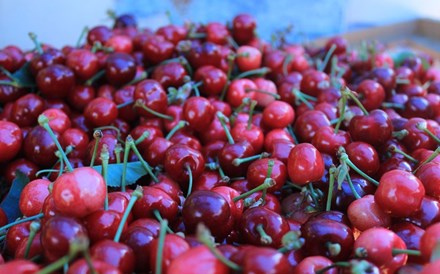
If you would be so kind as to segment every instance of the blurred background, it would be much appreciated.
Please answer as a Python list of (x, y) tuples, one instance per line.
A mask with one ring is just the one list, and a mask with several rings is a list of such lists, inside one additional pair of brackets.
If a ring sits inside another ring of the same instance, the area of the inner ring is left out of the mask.
[(274, 32), (285, 30), (289, 25), (293, 27), (289, 39), (302, 41), (349, 31), (419, 18), (429, 18), (440, 19), (440, 0), (371, 0), (367, 1), (359, 0), (281, 0), (273, 1), (269, 0), (249, 1), (226, 0), (222, 1), (202, 0), (106, 0), (92, 1), (78, 0), (74, 1), (52, 0), (0, 0), (0, 47), (11, 44), (17, 45), (28, 50), (34, 46), (28, 37), (28, 32), (32, 31), (38, 35), (40, 41), (59, 47), (68, 44), (74, 44), (85, 26), (92, 27), (98, 25), (111, 25), (112, 21), (107, 14), (107, 10), (114, 10), (117, 15), (124, 13), (131, 13), (135, 15), (141, 27), (147, 27), (153, 29), (170, 23), (170, 17), (173, 24), (182, 24), (186, 21), (200, 22), (204, 23), (213, 21), (224, 22), (231, 21), (234, 15), (241, 13), (248, 13), (254, 15), (258, 24), (257, 31), (262, 38), (269, 39)]

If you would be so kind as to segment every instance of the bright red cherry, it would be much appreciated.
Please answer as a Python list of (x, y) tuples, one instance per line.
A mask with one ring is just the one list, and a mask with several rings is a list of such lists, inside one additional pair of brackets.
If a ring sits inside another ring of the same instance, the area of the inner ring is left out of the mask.
[(317, 181), (323, 177), (324, 173), (324, 163), (320, 152), (312, 145), (308, 143), (301, 143), (292, 148), (289, 155), (288, 160), (287, 168), (289, 177), (293, 183), (300, 185), (304, 185), (311, 182)]

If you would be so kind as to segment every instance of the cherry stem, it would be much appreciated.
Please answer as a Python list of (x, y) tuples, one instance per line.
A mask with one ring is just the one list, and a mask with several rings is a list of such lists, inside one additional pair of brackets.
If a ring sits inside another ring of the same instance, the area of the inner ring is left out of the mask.
[(90, 272), (92, 273), (90, 274), (98, 274), (98, 273), (95, 269), (93, 265), (93, 262), (92, 262), (90, 254), (88, 250), (85, 250), (81, 253), (83, 253), (83, 257), (84, 257), (87, 264)]
[(397, 139), (400, 140), (404, 139), (409, 133), (408, 130), (404, 129), (403, 129), (399, 131), (393, 131), (392, 133), (392, 137)]
[(369, 114), (368, 112), (354, 93), (350, 89), (346, 88), (345, 89), (343, 92), (344, 93), (346, 93), (350, 99), (352, 99), (356, 104), (362, 111), (364, 115), (368, 115)]
[(235, 144), (235, 142), (229, 130), (226, 125), (227, 122), (229, 122), (229, 120), (222, 112), (218, 111), (217, 112), (216, 114), (225, 132), (229, 144)]
[(298, 139), (295, 134), (291, 124), (290, 123), (287, 127), (287, 130), (290, 136), (293, 138), (294, 144), (298, 144), (298, 142), (299, 144)]
[(421, 130), (431, 137), (434, 140), (438, 143), (440, 144), (440, 138), (439, 138), (428, 129), (425, 122), (421, 123), (419, 123), (416, 125), (417, 129)]
[(255, 155), (244, 158), (235, 158), (232, 162), (233, 165), (236, 166), (240, 166), (241, 164), (245, 163), (259, 159), (266, 158), (270, 156), (270, 154), (266, 152), (262, 152), (262, 153)]
[(117, 135), (117, 139), (121, 140), (120, 139), (121, 137), (121, 133), (120, 129), (114, 126), (113, 126), (107, 125), (109, 126), (103, 126), (95, 128), (93, 129), (96, 130), (112, 130), (116, 131)]
[(88, 33), (89, 32), (89, 28), (87, 27), (88, 26), (84, 27), (80, 34), (80, 35), (76, 43), (76, 48), (80, 48), (81, 44), (81, 42), (85, 36), (87, 32)]
[(239, 202), (237, 201), (244, 199), (248, 197), (254, 193), (258, 192), (263, 190), (274, 186), (275, 185), (275, 181), (273, 179), (269, 178), (264, 180), (264, 183), (238, 196), (233, 198), (234, 203), (235, 202)]
[[(166, 219), (163, 219), (159, 211), (160, 210), (153, 210), (153, 214), (157, 220), (161, 223)], [(174, 234), (174, 233), (168, 225), (167, 224), (166, 231), (170, 234)]]
[(388, 149), (390, 152), (400, 154), (412, 162), (416, 163), (417, 165), (418, 161), (418, 160), (401, 150), (402, 149), (397, 148), (397, 146), (393, 145), (391, 145)]
[(31, 32), (28, 35), (35, 45), (36, 51), (40, 54), (44, 53), (43, 52), (43, 50), (40, 42), (38, 41), (37, 36), (35, 33)]
[(158, 240), (158, 244), (156, 257), (155, 274), (161, 274), (162, 272), (162, 266), (163, 252), (165, 239), (166, 233), (166, 228), (168, 228), (168, 221), (166, 220), (161, 220), (160, 223), (160, 228)]
[(401, 109), (401, 110), (405, 109), (405, 106), (402, 104), (388, 102), (384, 102), (380, 105), (384, 108), (388, 108)]
[(127, 145), (129, 145), (131, 150), (133, 151), (138, 158), (144, 168), (153, 180), (154, 182), (158, 182), (159, 181), (155, 174), (153, 172), (151, 167), (143, 158), (136, 146), (134, 141), (130, 135), (127, 137), (126, 144)]
[(3, 231), (8, 229), (16, 225), (26, 222), (35, 220), (44, 217), (44, 215), (43, 213), (39, 213), (39, 214), (32, 216), (20, 219), (10, 223), (2, 227), (0, 227), (0, 231)]
[(353, 164), (353, 163), (349, 158), (347, 154), (345, 153), (345, 149), (342, 147), (341, 147), (338, 152), (340, 156), (339, 155), (339, 159), (341, 163), (343, 162), (345, 163), (351, 168), (364, 178), (372, 183), (377, 186), (379, 185), (379, 182), (368, 175), (361, 170)]
[(197, 227), (196, 236), (197, 234), (197, 240), (207, 247), (214, 256), (224, 264), (233, 270), (237, 271), (241, 271), (242, 269), (239, 265), (232, 261), (228, 259), (216, 248), (214, 244), (213, 239), (209, 230), (203, 223), (199, 223)]
[(58, 177), (60, 177), (62, 174), (64, 170), (64, 162), (62, 158), (62, 155), (58, 152), (60, 151), (56, 151), (55, 153), (58, 158), (58, 163), (59, 161), (60, 165), (58, 173)]
[(144, 141), (144, 140), (150, 136), (150, 132), (146, 130), (146, 131), (143, 132), (139, 138), (134, 141), (135, 143), (135, 145), (137, 145)]
[(257, 92), (263, 94), (268, 95), (276, 99), (277, 100), (279, 100), (281, 98), (280, 95), (265, 90), (259, 89), (248, 88), (244, 90), (247, 92)]
[(292, 62), (294, 58), (295, 57), (291, 54), (286, 54), (288, 55), (284, 58), (282, 66), (282, 71), (284, 76), (288, 75), (289, 71), (288, 73), (288, 64)]
[(253, 100), (251, 100), (250, 104), (249, 115), (247, 125), (247, 130), (251, 130), (252, 126), (252, 120), (254, 111), (257, 104), (257, 101)]
[(105, 70), (100, 70), (102, 71), (99, 71), (93, 76), (85, 82), (86, 87), (87, 86), (89, 86), (93, 85), (93, 83), (101, 78), (105, 75)]
[(39, 125), (43, 127), (49, 134), (51, 138), (55, 144), (59, 152), (62, 156), (69, 172), (73, 171), (73, 168), (70, 162), (67, 157), (67, 156), (57, 138), (55, 134), (51, 128), (49, 124), (49, 120), (44, 114), (40, 114), (42, 115), (39, 115), (38, 120)]
[(335, 174), (336, 169), (333, 165), (329, 170), (329, 182), (327, 199), (326, 206), (326, 211), (330, 211), (331, 210), (331, 206), (333, 191), (334, 188)]
[(307, 186), (309, 190), (311, 198), (312, 198), (314, 205), (315, 203), (315, 208), (318, 207), (319, 207), (317, 195), (315, 191), (312, 183), (310, 182)]
[(336, 49), (336, 45), (334, 44), (333, 44), (326, 54), (324, 59), (323, 62), (320, 63), (320, 66), (317, 67), (317, 70), (322, 71), (325, 69), (333, 53)]
[(84, 238), (76, 238), (70, 245), (68, 254), (62, 257), (58, 260), (47, 266), (43, 269), (36, 273), (41, 274), (46, 274), (53, 273), (60, 268), (67, 264), (73, 259), (75, 258), (78, 253), (83, 252), (88, 249), (89, 245), (89, 243), (88, 239)]
[(266, 233), (264, 229), (263, 224), (259, 224), (256, 226), (256, 230), (260, 236), (260, 240), (262, 244), (268, 245), (272, 243), (273, 241), (271, 236)]
[(1, 72), (7, 76), (12, 82), (6, 81), (2, 81), (0, 84), (11, 85), (13, 85), (9, 83), (17, 82), (17, 79), (10, 73), (12, 72), (10, 72), (2, 66), (0, 66), (0, 72)]
[(185, 168), (187, 171), (189, 178), (188, 187), (188, 191), (186, 197), (188, 197), (191, 193), (193, 185), (193, 176), (191, 168), (188, 163), (187, 165), (186, 163)]
[(141, 81), (147, 78), (148, 74), (146, 71), (143, 71), (140, 76), (132, 80), (128, 83), (125, 85), (124, 86), (124, 87), (136, 84)]
[(339, 243), (335, 243), (327, 242), (326, 245), (327, 250), (328, 250), (330, 255), (332, 256), (336, 256), (340, 254), (341, 250), (341, 245)]
[(345, 94), (345, 93), (340, 94), (342, 95), (338, 103), (339, 105), (339, 115), (338, 120), (336, 124), (334, 129), (334, 133), (337, 134), (341, 125), (345, 118), (346, 109), (347, 101), (347, 97)]
[(246, 71), (241, 73), (234, 78), (234, 79), (238, 79), (247, 78), (254, 76), (262, 76), (270, 72), (271, 71), (270, 69), (266, 67), (263, 67), (258, 69)]
[(125, 145), (124, 150), (123, 161), (123, 165), (121, 181), (121, 191), (124, 192), (126, 191), (126, 176), (127, 168), (129, 153), (131, 149), (131, 147), (128, 142), (129, 138), (133, 138), (130, 136), (127, 136)]
[(353, 183), (349, 174), (348, 172), (346, 176), (348, 184), (355, 198), (356, 199), (360, 199), (361, 197), (358, 193), (354, 187)]
[(172, 121), (174, 120), (174, 116), (173, 118), (172, 116), (160, 113), (144, 105), (146, 104), (143, 103), (143, 99), (137, 99), (139, 100), (135, 101), (134, 107), (138, 107), (146, 111), (151, 114), (160, 118)]
[(115, 107), (117, 107), (117, 109), (120, 109), (127, 106), (134, 104), (134, 101), (132, 100), (130, 101), (129, 101), (119, 104)]
[(116, 163), (119, 164), (121, 163), (120, 153), (124, 150), (123, 149), (120, 143), (117, 143), (114, 149), (115, 159), (116, 157)]
[(93, 167), (95, 162), (99, 145), (100, 140), (103, 136), (103, 134), (101, 130), (95, 130), (93, 134), (93, 138), (95, 139), (95, 142), (93, 150), (92, 159), (91, 157), (90, 167)]
[[(227, 56), (228, 65), (227, 78), (228, 82), (231, 78), (231, 76), (234, 65), (234, 60), (235, 62), (236, 55), (231, 54)], [(220, 100), (223, 101), (226, 94), (227, 88), (228, 90), (229, 83), (226, 83), (223, 88), (220, 96)]]
[(25, 251), (24, 256), (25, 259), (28, 259), (29, 254), (32, 243), (38, 231), (40, 230), (41, 226), (40, 222), (38, 221), (33, 221), (30, 225), (30, 230), (28, 240), (27, 242)]
[(108, 169), (109, 159), (110, 157), (108, 149), (107, 144), (103, 144), (100, 156), (102, 164), (102, 174), (106, 187), (106, 193), (104, 203), (104, 210), (108, 210), (108, 190), (107, 186), (108, 178)]
[(394, 83), (399, 84), (405, 85), (403, 84), (407, 85), (405, 84), (410, 84), (410, 83), (409, 79), (403, 78), (396, 78), (396, 82)]
[(143, 189), (141, 186), (137, 186), (137, 188), (135, 189), (131, 195), (129, 202), (125, 210), (120, 222), (116, 233), (114, 237), (114, 242), (119, 242), (125, 224), (126, 224), (129, 214), (131, 211), (136, 201), (143, 196)]
[(411, 173), (415, 174), (420, 168), (420, 167), (430, 162), (440, 154), (440, 146), (438, 146), (434, 152), (422, 163)]
[(11, 86), (18, 88), (22, 87), (18, 84), (18, 83), (11, 79), (13, 81), (10, 81), (0, 80), (0, 85), (4, 85)]
[(183, 121), (179, 121), (169, 132), (166, 136), (165, 138), (166, 140), (170, 140), (174, 134), (180, 130), (181, 129), (188, 125), (188, 123), (189, 122), (181, 120)]
[(297, 106), (303, 103), (310, 109), (313, 109), (313, 105), (308, 101), (316, 101), (318, 100), (314, 97), (306, 94), (302, 92), (295, 88), (293, 88), (292, 91), (295, 97), (295, 103)]
[(221, 175), (221, 180), (226, 183), (229, 183), (231, 179), (230, 177), (225, 174), (218, 161), (218, 157), (216, 160), (216, 164), (218, 168), (217, 167), (220, 177)]
[(239, 47), (239, 46), (235, 40), (230, 36), (228, 36), (227, 39), (229, 45), (232, 46), (236, 51)]
[(336, 267), (342, 267), (347, 268), (351, 266), (349, 262), (336, 262), (332, 264), (321, 269), (315, 271), (315, 274), (325, 274), (327, 271)]
[(282, 242), (283, 246), (277, 250), (280, 251), (278, 252), (285, 253), (292, 250), (297, 250), (301, 248), (304, 244), (305, 243), (305, 239), (301, 237), (301, 232), (302, 231), (299, 230), (295, 231), (290, 231), (285, 234), (282, 238)]
[(399, 249), (393, 248), (392, 251), (392, 255), (395, 256), (401, 254), (405, 254), (415, 256), (421, 256), (421, 252), (420, 250), (404, 249)]
[(200, 33), (191, 31), (188, 35), (187, 37), (191, 39), (202, 39), (207, 37), (207, 34), (205, 33)]

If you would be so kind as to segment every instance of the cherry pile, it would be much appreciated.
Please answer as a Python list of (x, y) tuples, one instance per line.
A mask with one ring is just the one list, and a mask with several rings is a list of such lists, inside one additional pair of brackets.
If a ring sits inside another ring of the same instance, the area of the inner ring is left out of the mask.
[(240, 14), (229, 23), (167, 25), (155, 31), (137, 28), (135, 19), (129, 15), (116, 16), (113, 27), (99, 26), (85, 30), (77, 45), (58, 49), (39, 42), (35, 34), (29, 34), (35, 45), (35, 50), (25, 51), (13, 45), (0, 50), (0, 142), (1, 192), (3, 196), (23, 178), (31, 180), (19, 193), (20, 218), (12, 217), (10, 199), (5, 198), (0, 211), (1, 273), (279, 273), (440, 273), (440, 70), (434, 67), (432, 57), (419, 51), (392, 55), (380, 42), (365, 42), (361, 48), (353, 48), (341, 37), (333, 37), (322, 47), (291, 44), (281, 34), (268, 43), (256, 37), (256, 23), (252, 15)]

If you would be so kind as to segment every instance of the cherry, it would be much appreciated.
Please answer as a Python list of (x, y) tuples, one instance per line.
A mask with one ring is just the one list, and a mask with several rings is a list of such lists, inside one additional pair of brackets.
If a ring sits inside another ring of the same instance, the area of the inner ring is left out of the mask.
[(23, 140), (22, 132), (20, 128), (14, 123), (6, 121), (0, 121), (0, 151), (2, 151), (0, 158), (0, 163), (8, 162), (14, 158), (19, 152), (21, 148)]
[(346, 152), (353, 164), (368, 175), (372, 176), (378, 171), (380, 166), (379, 157), (377, 152), (375, 148), (369, 144), (364, 142), (353, 142), (345, 146)]
[(305, 241), (305, 252), (311, 256), (321, 255), (337, 261), (347, 259), (351, 253), (354, 241), (353, 233), (349, 226), (339, 222), (327, 219), (314, 217), (316, 218), (309, 219), (306, 223), (301, 226), (301, 234)]
[(148, 228), (140, 226), (132, 226), (123, 234), (122, 241), (124, 243), (131, 248), (134, 253), (135, 259), (135, 266), (136, 272), (146, 272), (150, 271), (150, 265), (149, 265), (151, 249), (151, 244), (155, 236), (153, 234)]
[(236, 122), (231, 130), (231, 135), (233, 139), (239, 142), (240, 141), (245, 141), (249, 142), (254, 149), (255, 152), (257, 153), (261, 152), (263, 147), (264, 141), (264, 134), (261, 128), (253, 124), (249, 124), (249, 120), (247, 123), (241, 122)]
[(144, 55), (145, 60), (152, 65), (155, 65), (170, 58), (174, 51), (174, 44), (166, 40), (163, 36), (157, 35), (148, 36), (142, 46), (142, 51)]
[(406, 123), (404, 127), (409, 133), (402, 139), (402, 143), (411, 151), (420, 148), (431, 149), (435, 149), (436, 145), (437, 145), (435, 141), (425, 132), (419, 127), (421, 126), (426, 128), (433, 133), (432, 127), (427, 123), (425, 119), (421, 118), (410, 118)]
[(117, 231), (120, 222), (122, 217), (122, 213), (111, 210), (102, 210), (102, 209), (94, 212), (84, 218), (84, 224), (88, 232), (89, 238), (92, 244), (100, 241), (106, 239), (113, 239)]
[[(315, 110), (310, 110), (298, 116), (294, 124), (294, 131), (300, 141), (305, 142), (311, 142), (313, 137), (316, 133), (321, 127), (330, 126), (330, 122), (326, 115), (323, 112)], [(391, 127), (391, 120), (390, 125)], [(391, 130), (390, 133), (391, 135)]]
[(263, 247), (254, 247), (246, 250), (243, 260), (243, 271), (246, 273), (270, 273), (268, 272), (277, 273), (290, 273), (291, 268), (285, 255), (275, 249)]
[(28, 260), (22, 259), (15, 259), (1, 265), (0, 266), (0, 271), (6, 273), (36, 273), (39, 271), (40, 267), (36, 264)]
[(231, 232), (233, 224), (233, 220), (231, 217), (231, 209), (226, 199), (221, 195), (212, 191), (200, 190), (194, 192), (186, 199), (182, 209), (182, 213), (183, 219), (187, 233), (194, 233), (199, 223), (204, 223), (211, 232), (214, 237), (219, 240), (223, 239)]
[(97, 26), (89, 30), (87, 37), (87, 41), (89, 45), (93, 45), (96, 43), (94, 42), (99, 42), (102, 44), (104, 44), (112, 35), (112, 31), (106, 26)]
[(422, 257), (425, 261), (429, 261), (431, 257), (431, 256), (435, 255), (433, 253), (436, 248), (436, 246), (438, 246), (440, 231), (440, 224), (436, 223), (428, 227), (425, 231), (425, 233), (421, 236), (420, 243), (420, 249)]
[(7, 231), (5, 241), (5, 250), (6, 254), (11, 254), (11, 255), (15, 254), (15, 253), (19, 246), (21, 242), (29, 237), (31, 220), (23, 223), (17, 224), (13, 226)]
[(352, 202), (348, 207), (347, 212), (348, 217), (352, 225), (357, 229), (361, 231), (364, 231), (373, 227), (389, 227), (391, 223), (391, 219), (389, 215), (380, 209), (380, 207), (375, 203), (373, 195), (365, 195), (365, 196)]
[(79, 217), (83, 217), (103, 207), (106, 194), (106, 185), (102, 176), (95, 170), (89, 167), (81, 167), (73, 170), (58, 177), (54, 183), (52, 193), (56, 209), (62, 213), (70, 216)]
[(359, 85), (356, 91), (360, 94), (361, 98), (360, 100), (365, 109), (369, 111), (379, 108), (383, 102), (385, 98), (385, 93), (384, 89), (380, 84), (375, 81), (371, 80), (363, 80)]
[(234, 79), (230, 84), (227, 90), (226, 95), (226, 101), (229, 103), (232, 108), (236, 108), (242, 104), (243, 99), (248, 98), (252, 99), (252, 95), (253, 93), (248, 94), (246, 90), (255, 90), (257, 89), (257, 85), (252, 81), (248, 79)]
[[(342, 182), (339, 190), (339, 186), (334, 187), (332, 199), (332, 204), (332, 208), (345, 212), (350, 204), (360, 197), (362, 197), (368, 194), (373, 194), (377, 188), (372, 183), (359, 175), (350, 175), (351, 179), (351, 183), (353, 187), (353, 189), (347, 179)], [(354, 190), (356, 193), (352, 192), (354, 188)]]
[[(165, 92), (159, 82), (153, 80), (147, 79), (149, 80), (144, 80), (136, 85), (136, 88), (134, 93), (134, 97), (135, 101), (140, 101), (144, 105), (150, 109), (156, 112), (161, 113), (165, 113), (167, 106), (167, 97)], [(138, 113), (144, 117), (149, 118), (155, 117), (153, 116), (155, 115), (151, 113), (142, 108), (137, 108)]]
[(73, 158), (79, 158), (83, 159), (86, 154), (87, 148), (87, 146), (89, 142), (89, 138), (87, 134), (83, 130), (74, 128), (67, 128), (61, 135), (59, 140), (61, 145), (62, 145), (63, 149), (65, 149), (69, 146), (70, 146), (74, 149), (69, 154), (69, 156)]
[(56, 64), (47, 67), (39, 71), (36, 78), (36, 82), (38, 87), (41, 92), (45, 97), (53, 99), (58, 98), (65, 98), (70, 92), (73, 88), (75, 84), (75, 76), (72, 70), (65, 66)]
[(393, 255), (393, 249), (405, 249), (406, 247), (404, 242), (396, 233), (384, 228), (371, 228), (361, 233), (354, 243), (355, 252), (359, 253), (365, 256), (366, 259), (374, 264), (382, 270), (380, 271), (388, 271), (391, 273), (401, 266), (404, 265), (407, 259), (407, 254), (401, 254)]
[[(425, 230), (411, 223), (407, 222), (402, 222), (391, 225), (390, 229), (398, 235), (405, 243), (407, 248), (411, 250), (419, 250), (420, 244), (420, 240), (422, 236), (425, 232)], [(408, 262), (418, 262), (423, 263), (423, 259), (419, 256), (408, 255)]]
[(161, 217), (170, 221), (175, 219), (178, 213), (178, 204), (176, 200), (175, 200), (163, 190), (157, 187), (145, 186), (143, 189), (143, 196), (136, 203), (133, 208), (133, 214), (136, 219), (143, 218), (150, 218), (155, 216), (159, 213)]
[(385, 112), (381, 110), (375, 109), (366, 116), (356, 116), (351, 119), (349, 126), (349, 131), (350, 135), (354, 141), (362, 141), (374, 146), (377, 147), (383, 144), (390, 139), (393, 131), (391, 120)]
[(99, 64), (98, 59), (95, 54), (90, 51), (86, 49), (75, 49), (68, 54), (66, 60), (66, 65), (71, 69), (72, 69), (78, 79), (85, 81), (89, 79), (97, 73), (99, 69)]
[(168, 268), (168, 274), (183, 274), (200, 273), (204, 273), (208, 269), (214, 273), (219, 274), (225, 274), (229, 273), (229, 268), (212, 254), (208, 247), (202, 245), (190, 249), (182, 253), (174, 259), (171, 263)]
[(36, 174), (39, 169), (39, 167), (33, 162), (24, 158), (20, 158), (18, 159), (13, 161), (9, 163), (8, 164), (5, 169), (4, 173), (4, 177), (8, 185), (11, 185), (12, 181), (16, 178), (16, 171), (20, 171), (21, 172), (25, 175), (31, 180), (34, 180), (36, 177), (35, 173)]
[(74, 88), (67, 96), (67, 99), (70, 106), (75, 109), (79, 111), (83, 111), (87, 104), (95, 98), (96, 92), (94, 88), (90, 86), (77, 85)]
[(118, 142), (118, 141), (117, 137), (113, 134), (105, 134), (98, 140), (94, 139), (88, 144), (86, 158), (86, 163), (91, 163), (93, 156), (96, 143), (98, 143), (96, 151), (94, 164), (98, 165), (102, 164), (101, 158), (98, 156), (101, 155), (102, 148), (106, 145), (109, 152), (110, 157), (109, 159), (109, 163), (116, 163), (117, 158), (115, 154), (120, 154), (118, 155), (122, 160), (122, 151), (118, 153), (115, 149)]
[(295, 113), (292, 107), (288, 103), (281, 101), (274, 101), (264, 108), (263, 113), (263, 124), (270, 128), (283, 128), (293, 123), (295, 117)]
[(186, 38), (188, 30), (184, 27), (176, 25), (167, 25), (161, 27), (157, 29), (156, 34), (161, 36), (165, 38), (166, 40), (171, 42), (175, 45), (177, 45), (179, 41), (180, 41)]
[(62, 65), (65, 63), (65, 57), (63, 53), (59, 50), (54, 48), (48, 48), (41, 53), (35, 54), (29, 62), (29, 69), (33, 76), (37, 76), (38, 72), (47, 67), (53, 65), (57, 64)]
[[(315, 273), (320, 270), (325, 268), (331, 266), (333, 262), (329, 259), (323, 256), (311, 256), (304, 258), (294, 269), (293, 274), (308, 273)], [(338, 273), (336, 269), (332, 268), (325, 272), (328, 274), (334, 274)]]
[(208, 96), (213, 95), (218, 95), (222, 92), (225, 87), (227, 80), (227, 76), (222, 70), (210, 65), (202, 66), (197, 69), (194, 75), (194, 80), (198, 82), (202, 82), (202, 84), (199, 88), (201, 93)]
[[(4, 105), (5, 104), (11, 102), (13, 102), (19, 98), (26, 94), (26, 90), (24, 88), (20, 88), (10, 85), (4, 85), (0, 84), (0, 103)], [(0, 76), (0, 80), (3, 81), (7, 81), (7, 82), (11, 81), (9, 78)]]
[(133, 80), (136, 74), (136, 66), (134, 58), (128, 54), (116, 52), (109, 55), (106, 60), (105, 67), (105, 74), (108, 82), (115, 86), (121, 86)]
[(132, 273), (135, 268), (135, 256), (134, 252), (128, 245), (121, 243), (115, 242), (111, 240), (103, 240), (91, 246), (90, 253), (92, 258), (103, 261), (116, 267), (123, 273)]
[[(174, 234), (169, 234), (164, 237), (162, 256), (162, 268), (161, 268), (164, 273), (167, 273), (168, 268), (176, 257), (189, 250), (190, 248), (189, 244), (185, 240), (185, 239), (181, 237)], [(156, 269), (156, 264), (157, 252), (159, 244), (158, 239), (154, 239), (151, 243), (151, 250), (150, 263), (151, 269)]]
[(131, 38), (126, 35), (120, 34), (116, 34), (114, 35), (108, 39), (104, 45), (106, 47), (113, 49), (114, 52), (118, 52), (130, 54), (133, 50), (133, 43), (131, 39)]
[(49, 187), (50, 181), (43, 179), (37, 179), (28, 183), (23, 189), (20, 195), (20, 199), (19, 204), (20, 210), (24, 216), (30, 216), (37, 215), (42, 209), (43, 203), (46, 198), (49, 194)]
[(329, 76), (323, 72), (315, 70), (309, 70), (303, 74), (303, 77), (301, 83), (301, 91), (307, 94), (308, 95), (316, 97), (324, 89), (329, 87), (330, 83)]
[(188, 75), (184, 67), (181, 63), (177, 62), (172, 62), (159, 65), (155, 68), (151, 77), (153, 79), (157, 81), (162, 85), (164, 89), (168, 89), (170, 87), (176, 87), (176, 88), (181, 86), (185, 83), (185, 79)]
[(289, 231), (289, 226), (286, 220), (282, 216), (275, 212), (264, 207), (253, 207), (244, 211), (239, 222), (239, 231), (243, 242), (246, 243), (261, 246), (268, 246), (276, 248), (281, 247), (282, 243), (281, 241), (283, 236)]
[(45, 115), (49, 120), (49, 125), (53, 131), (58, 133), (61, 134), (69, 128), (71, 127), (71, 123), (70, 119), (67, 114), (63, 111), (58, 109), (50, 108), (42, 112), (42, 115)]
[(322, 157), (320, 153), (313, 145), (306, 143), (302, 143), (295, 146), (291, 151), (288, 158), (287, 169), (289, 177), (293, 183), (300, 185), (304, 185), (314, 181), (318, 181), (324, 174), (324, 165)]
[(333, 127), (329, 126), (323, 126), (317, 131), (312, 139), (311, 144), (317, 148), (321, 153), (326, 153), (330, 155), (335, 155), (340, 147), (346, 147), (350, 142), (350, 137), (349, 133), (341, 130), (336, 131)]
[(260, 50), (254, 47), (246, 45), (239, 47), (236, 52), (237, 52), (237, 55), (235, 59), (236, 64), (240, 71), (248, 71), (257, 69), (261, 66), (262, 62), (262, 54)]
[(210, 125), (213, 120), (215, 116), (215, 110), (214, 108), (208, 99), (201, 97), (192, 97), (185, 101), (183, 108), (183, 115), (184, 119), (188, 122), (190, 127), (196, 131), (203, 132)]
[(78, 238), (87, 237), (87, 232), (84, 226), (80, 222), (75, 219), (67, 217), (61, 216), (55, 216), (50, 218), (42, 225), (41, 238), (41, 243), (44, 251), (44, 255), (47, 260), (52, 262), (60, 258), (65, 255), (69, 252), (69, 248), (71, 243)]
[[(58, 151), (56, 146), (48, 132), (41, 126), (36, 126), (29, 132), (24, 141), (24, 151), (26, 158), (39, 165), (43, 167), (51, 167), (56, 161), (58, 159), (54, 152)], [(56, 131), (54, 136), (60, 136)]]
[[(287, 173), (285, 164), (280, 161), (276, 159), (265, 158), (256, 160), (249, 165), (247, 172), (246, 177), (248, 181), (248, 187), (252, 189), (264, 183), (265, 180), (269, 178), (274, 180), (275, 185), (267, 189), (268, 192), (274, 192), (281, 189), (285, 183), (287, 178)], [(269, 161), (272, 161), (274, 164), (269, 167)]]
[(118, 111), (117, 108), (116, 103), (111, 100), (102, 97), (98, 97), (89, 102), (86, 107), (84, 111), (84, 115), (87, 121), (94, 126), (98, 127), (101, 126), (105, 126), (110, 124), (115, 121), (118, 115)]
[(33, 126), (36, 124), (38, 116), (44, 109), (44, 103), (41, 97), (33, 93), (29, 93), (21, 97), (16, 101), (14, 102), (11, 110), (11, 114), (10, 121), (16, 124), (21, 127)]

